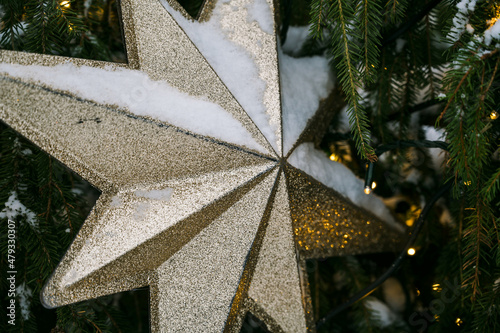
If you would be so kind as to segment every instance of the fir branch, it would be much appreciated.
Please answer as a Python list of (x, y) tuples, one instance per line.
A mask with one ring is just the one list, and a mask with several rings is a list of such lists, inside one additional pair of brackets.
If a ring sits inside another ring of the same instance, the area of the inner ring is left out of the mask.
[(358, 29), (362, 31), (363, 41), (362, 45), (363, 49), (363, 57), (364, 75), (366, 80), (369, 81), (373, 80), (376, 68), (378, 68), (379, 58), (379, 49), (381, 36), (380, 32), (380, 28), (382, 24), (381, 16), (381, 8), (378, 1), (370, 0), (361, 0), (361, 14), (359, 20)]
[(333, 29), (331, 40), (333, 46), (332, 55), (337, 61), (336, 65), (341, 84), (350, 105), (348, 110), (350, 127), (353, 133), (358, 151), (362, 157), (372, 161), (376, 160), (373, 148), (369, 145), (370, 135), (367, 115), (360, 102), (360, 97), (357, 90), (361, 85), (361, 76), (356, 66), (360, 59), (359, 48), (354, 40), (358, 37), (357, 32), (350, 26), (350, 22), (354, 19), (354, 11), (349, 1), (337, 0), (332, 3), (329, 12), (329, 19), (338, 23), (330, 27)]

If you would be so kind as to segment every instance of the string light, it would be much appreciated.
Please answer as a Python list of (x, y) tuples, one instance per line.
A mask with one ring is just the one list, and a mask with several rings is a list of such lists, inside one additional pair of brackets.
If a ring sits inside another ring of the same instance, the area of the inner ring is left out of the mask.
[(457, 318), (455, 322), (457, 326), (461, 326), (462, 323), (463, 325), (463, 321), (459, 318)]
[(438, 291), (438, 292), (442, 290), (442, 289), (439, 283), (434, 284), (432, 286), (432, 290), (434, 291)]
[(407, 252), (408, 255), (411, 256), (415, 255), (416, 251), (415, 248), (409, 248)]
[(416, 289), (416, 293), (417, 297), (420, 296), (421, 293), (419, 289)]
[(369, 195), (376, 186), (375, 182), (372, 181), (373, 177), (374, 163), (370, 162), (366, 164), (366, 170), (364, 188), (364, 193), (368, 195)]
[(470, 180), (468, 181), (464, 181), (464, 185), (468, 186), (471, 185), (471, 181)]
[(497, 111), (492, 111), (490, 114), (490, 119), (494, 120), (498, 118), (499, 115)]
[(336, 154), (332, 153), (329, 158), (330, 158), (331, 161), (338, 161), (339, 159), (339, 158)]
[(376, 182), (372, 182), (371, 187), (372, 190), (376, 188), (377, 187), (377, 183)]
[(60, 4), (61, 7), (68, 8), (70, 7), (70, 1), (68, 0), (64, 0), (66, 1), (62, 1)]

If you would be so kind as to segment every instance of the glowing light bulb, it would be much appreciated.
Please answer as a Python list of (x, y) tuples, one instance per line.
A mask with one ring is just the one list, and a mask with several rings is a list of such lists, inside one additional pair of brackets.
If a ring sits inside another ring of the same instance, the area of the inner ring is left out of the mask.
[(376, 182), (372, 182), (371, 187), (372, 190), (376, 188), (377, 185)]
[(464, 322), (459, 318), (457, 318), (455, 322), (457, 326), (462, 326), (460, 325)]
[(471, 185), (471, 181), (470, 180), (468, 181), (464, 181), (464, 185), (468, 186)]
[(370, 186), (366, 186), (364, 189), (364, 193), (368, 195), (371, 193), (371, 189)]
[(434, 291), (438, 291), (438, 292), (442, 290), (442, 289), (439, 283), (434, 284), (432, 286), (432, 290)]
[(492, 111), (490, 114), (490, 119), (494, 120), (498, 118), (499, 117), (499, 113), (496, 111)]
[(409, 256), (411, 256), (415, 255), (416, 251), (415, 248), (409, 248), (407, 252)]
[(331, 161), (338, 161), (339, 158), (336, 154), (332, 153), (329, 158), (330, 158)]
[(65, 0), (65, 1), (60, 2), (60, 6), (65, 8), (69, 8), (70, 6), (70, 2), (69, 0)]

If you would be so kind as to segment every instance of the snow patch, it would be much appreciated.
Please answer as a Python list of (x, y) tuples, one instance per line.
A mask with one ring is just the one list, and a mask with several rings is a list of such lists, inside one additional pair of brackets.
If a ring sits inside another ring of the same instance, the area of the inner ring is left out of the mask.
[(23, 282), (23, 283), (18, 286), (17, 285), (16, 291), (19, 302), (19, 308), (23, 317), (23, 318), (26, 322), (29, 318), (30, 314), (30, 310), (29, 310), (31, 303), (32, 294), (32, 290)]
[(252, 3), (247, 5), (248, 13), (248, 20), (251, 24), (251, 22), (256, 21), (259, 25), (261, 29), (265, 32), (269, 34), (274, 34), (274, 19), (272, 16), (273, 14), (270, 7), (269, 3), (265, 0), (254, 0)]
[(491, 43), (493, 39), (498, 40), (500, 40), (500, 20), (497, 20), (495, 23), (484, 32), (484, 43), (489, 46)]
[(398, 319), (395, 313), (391, 311), (391, 310), (386, 304), (374, 297), (370, 297), (364, 301), (364, 306), (371, 311), (372, 318), (376, 320), (382, 329), (383, 328), (389, 326), (394, 323)]
[(36, 219), (36, 214), (25, 206), (19, 201), (16, 191), (11, 191), (10, 196), (5, 204), (5, 208), (0, 212), (0, 218), (8, 218), (9, 220), (13, 220), (17, 219), (17, 217), (21, 216), (25, 217), (27, 222), (31, 225), (32, 228), (37, 229), (38, 227), (38, 222)]
[(301, 58), (294, 58), (279, 52), (281, 88), (282, 94), (283, 147), (284, 155), (292, 148), (307, 124), (307, 121), (312, 118), (318, 109), (321, 99), (326, 98), (333, 87), (333, 80), (328, 61), (325, 57), (320, 56)]
[(139, 71), (120, 68), (115, 70), (95, 68), (86, 66), (79, 67), (70, 63), (62, 64), (52, 67), (34, 65), (28, 66), (0, 63), (0, 72), (16, 77), (41, 83), (62, 91), (68, 91), (81, 98), (91, 100), (102, 104), (113, 105), (124, 108), (137, 115), (150, 117), (160, 120), (196, 133), (216, 138), (220, 140), (247, 147), (265, 153), (265, 149), (256, 142), (245, 128), (227, 112), (218, 105), (203, 99), (194, 97), (180, 91), (165, 82), (152, 81), (147, 74)]
[(304, 44), (308, 37), (310, 32), (309, 33), (310, 26), (290, 26), (288, 29), (286, 38), (285, 42), (282, 46), (283, 52), (287, 54), (294, 55), (298, 54), (301, 50)]
[[(424, 132), (426, 140), (435, 141), (445, 141), (445, 129), (437, 129), (431, 126), (424, 125), (422, 128)], [(445, 155), (445, 151), (439, 148), (429, 148), (428, 150), (431, 156), (432, 160), (433, 168), (438, 172), (441, 170), (444, 163)]]
[(155, 200), (167, 201), (170, 200), (174, 190), (173, 188), (165, 188), (167, 189), (157, 190), (151, 190), (147, 191), (141, 190), (136, 190), (134, 193), (136, 196)]

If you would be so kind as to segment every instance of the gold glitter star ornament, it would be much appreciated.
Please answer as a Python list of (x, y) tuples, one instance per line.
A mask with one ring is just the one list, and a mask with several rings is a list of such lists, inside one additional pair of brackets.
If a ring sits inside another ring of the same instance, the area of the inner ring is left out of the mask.
[[(308, 169), (317, 162), (335, 164), (300, 141), (315, 118), (288, 115), (281, 102), (273, 2), (264, 0), (206, 1), (198, 21), (192, 21), (177, 3), (154, 0), (121, 0), (121, 7), (128, 59), (127, 65), (0, 50), (0, 119), (77, 172), (103, 192), (71, 246), (42, 292), (42, 300), (47, 307), (54, 307), (149, 285), (151, 298), (151, 328), (153, 332), (238, 332), (248, 310), (264, 321), (270, 330), (278, 332), (301, 332), (314, 331), (307, 285), (305, 259), (390, 250), (397, 248), (400, 232), (336, 192), (328, 182), (329, 169)], [(370, 210), (381, 212), (385, 209), (376, 197), (364, 199)], [(349, 185), (362, 193), (362, 184)]]

